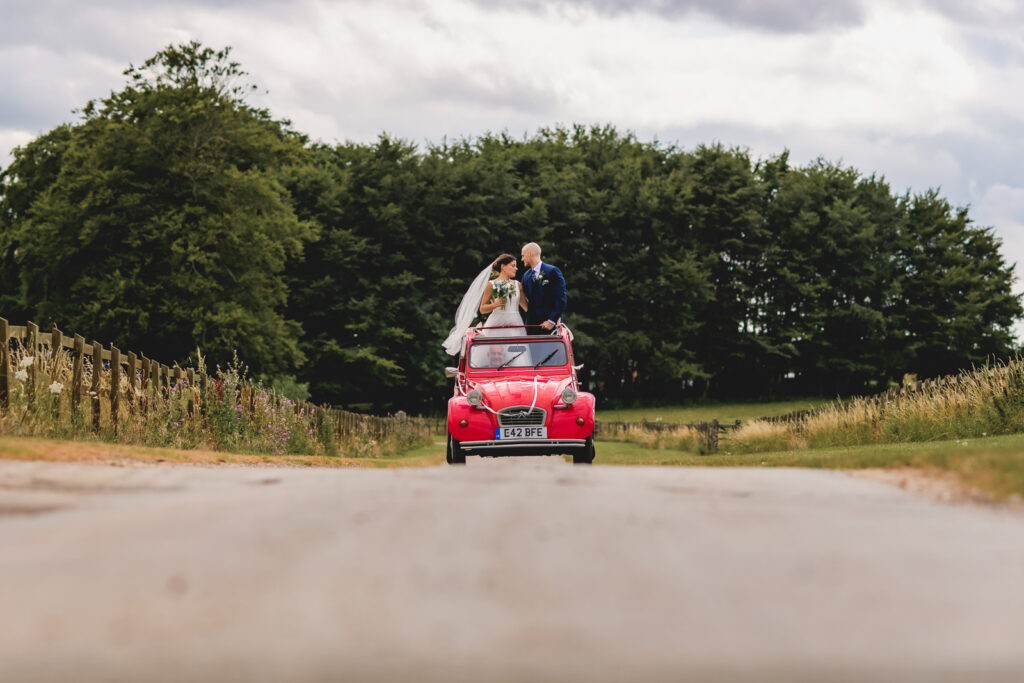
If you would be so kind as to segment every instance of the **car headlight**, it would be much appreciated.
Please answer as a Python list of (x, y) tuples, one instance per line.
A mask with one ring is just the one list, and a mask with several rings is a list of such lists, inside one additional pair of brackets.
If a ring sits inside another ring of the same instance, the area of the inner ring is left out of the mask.
[(563, 402), (567, 405), (572, 405), (576, 401), (577, 397), (577, 393), (574, 389), (570, 387), (566, 387), (561, 394), (561, 398)]
[(479, 390), (473, 389), (468, 392), (466, 397), (468, 403), (472, 406), (479, 406), (482, 402), (482, 395)]

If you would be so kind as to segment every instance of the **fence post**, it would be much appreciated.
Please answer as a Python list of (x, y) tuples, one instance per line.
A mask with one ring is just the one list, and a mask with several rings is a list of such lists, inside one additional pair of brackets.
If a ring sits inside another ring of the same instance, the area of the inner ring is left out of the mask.
[(26, 383), (27, 399), (30, 406), (35, 407), (35, 382), (37, 369), (40, 365), (40, 361), (38, 351), (38, 326), (34, 323), (28, 322), (26, 326), (27, 334), (27, 343), (26, 347), (33, 361), (26, 369), (28, 376)]
[(709, 437), (709, 451), (712, 453), (717, 452), (718, 446), (719, 424), (717, 419), (712, 419), (710, 426)]
[(127, 401), (130, 411), (133, 411), (136, 402), (137, 376), (137, 368), (138, 358), (134, 352), (127, 353), (128, 369), (128, 384)]
[(95, 339), (92, 343), (93, 358), (92, 365), (91, 391), (92, 414), (93, 428), (94, 432), (99, 433), (100, 429), (100, 397), (101, 377), (103, 369), (103, 363), (102, 356), (103, 346)]
[(111, 345), (110, 385), (110, 406), (111, 412), (110, 419), (115, 437), (118, 432), (118, 420), (120, 405), (120, 378), (121, 374), (120, 357), (120, 350)]
[[(50, 356), (49, 371), (51, 383), (56, 383), (59, 359), (62, 352), (62, 347), (63, 335), (54, 323), (50, 341)], [(61, 408), (61, 396), (63, 392), (59, 392), (54, 397), (55, 404), (54, 409), (55, 417), (59, 424)]]
[(161, 387), (163, 396), (165, 400), (170, 400), (170, 367), (164, 364), (160, 364), (162, 384)]
[(140, 380), (141, 408), (144, 415), (148, 413), (148, 409), (150, 400), (149, 391), (151, 384), (151, 376), (152, 364), (150, 360), (143, 355), (141, 361)]
[(0, 349), (0, 414), (6, 413), (9, 407), (10, 365), (9, 336), (9, 329), (8, 322), (5, 318), (0, 318)]
[(51, 335), (51, 339), (50, 343), (51, 349), (51, 356), (50, 373), (52, 381), (56, 381), (56, 374), (59, 360), (59, 356), (62, 351), (63, 341), (63, 336), (55, 323)]
[(84, 338), (80, 335), (74, 334), (73, 361), (72, 386), (72, 405), (76, 410), (80, 405), (81, 401), (83, 378), (84, 350)]
[(153, 398), (155, 399), (160, 398), (160, 395), (163, 390), (163, 384), (161, 383), (160, 372), (160, 363), (153, 359), (150, 363), (152, 373), (150, 382), (153, 386)]

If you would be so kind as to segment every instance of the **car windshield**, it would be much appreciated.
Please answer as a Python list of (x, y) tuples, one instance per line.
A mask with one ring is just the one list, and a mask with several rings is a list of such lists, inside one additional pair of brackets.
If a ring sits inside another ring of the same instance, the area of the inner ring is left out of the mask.
[(546, 340), (507, 341), (488, 343), (471, 343), (469, 354), (469, 367), (475, 369), (491, 369), (556, 366), (566, 365), (567, 361), (566, 345), (560, 340)]

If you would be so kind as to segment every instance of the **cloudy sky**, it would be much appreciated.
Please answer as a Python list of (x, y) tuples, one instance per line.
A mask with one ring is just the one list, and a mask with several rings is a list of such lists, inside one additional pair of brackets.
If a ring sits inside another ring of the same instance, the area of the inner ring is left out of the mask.
[(977, 223), (993, 226), (1004, 241), (1007, 258), (1024, 266), (1024, 5), (1020, 0), (673, 0), (247, 0), (105, 0), (0, 0), (0, 166), (9, 163), (11, 148), (75, 116), (71, 110), (121, 87), (126, 65), (141, 62), (166, 45), (196, 39), (212, 47), (233, 46), (235, 57), (266, 92), (255, 101), (314, 137), (326, 141), (372, 141), (382, 130), (418, 143), (503, 131), (519, 136), (559, 123), (611, 123), (640, 137), (688, 147), (714, 141), (749, 148), (756, 158), (788, 150), (800, 165), (820, 156), (887, 177), (896, 192), (937, 187), (957, 205), (969, 205)]

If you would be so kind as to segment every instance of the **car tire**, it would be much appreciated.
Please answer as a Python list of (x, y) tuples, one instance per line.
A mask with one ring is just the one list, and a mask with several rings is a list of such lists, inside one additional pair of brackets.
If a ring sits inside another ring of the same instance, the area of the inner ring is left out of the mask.
[(588, 465), (593, 463), (596, 453), (593, 437), (591, 436), (586, 441), (585, 447), (583, 451), (573, 455), (573, 464), (584, 464)]
[(447, 443), (446, 458), (446, 462), (451, 465), (464, 465), (466, 461), (464, 453), (460, 447), (459, 442), (455, 440), (449, 433)]

